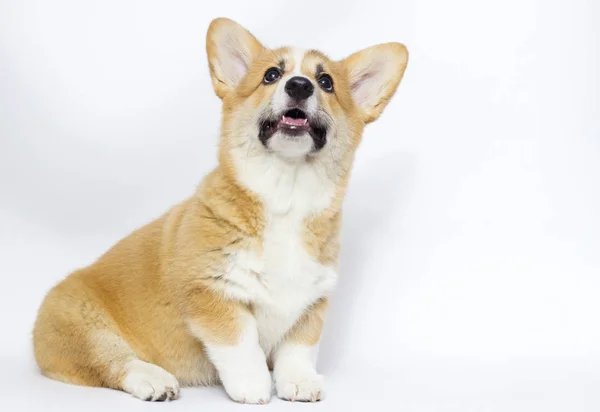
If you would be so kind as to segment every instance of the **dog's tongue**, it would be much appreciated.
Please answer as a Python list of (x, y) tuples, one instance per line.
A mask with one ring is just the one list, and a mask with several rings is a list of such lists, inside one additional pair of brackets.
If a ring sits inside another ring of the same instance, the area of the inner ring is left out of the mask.
[(285, 116), (283, 116), (281, 121), (286, 124), (293, 126), (302, 126), (306, 125), (307, 121), (306, 119), (301, 118), (297, 118), (297, 119)]

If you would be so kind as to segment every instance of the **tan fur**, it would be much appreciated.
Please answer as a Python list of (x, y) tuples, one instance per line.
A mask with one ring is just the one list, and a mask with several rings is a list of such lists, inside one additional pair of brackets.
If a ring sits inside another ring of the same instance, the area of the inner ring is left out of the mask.
[[(261, 86), (261, 79), (266, 69), (284, 60), (288, 71), (295, 63), (288, 48), (267, 50), (249, 33), (242, 29), (248, 61), (248, 72), (238, 84), (229, 84), (216, 63), (217, 37), (234, 22), (218, 18), (210, 26), (207, 37), (207, 50), (212, 82), (216, 93), (223, 101), (223, 116), (219, 149), (219, 166), (203, 179), (194, 196), (174, 207), (161, 217), (134, 232), (119, 242), (90, 266), (74, 272), (50, 291), (41, 305), (33, 333), (34, 354), (41, 371), (50, 378), (81, 385), (100, 386), (121, 389), (127, 361), (138, 359), (160, 366), (174, 375), (183, 386), (216, 383), (218, 379), (215, 369), (206, 356), (203, 343), (236, 344), (240, 333), (242, 315), (252, 314), (252, 308), (244, 303), (226, 298), (222, 290), (228, 286), (222, 278), (229, 254), (242, 249), (261, 252), (265, 218), (264, 209), (259, 199), (239, 183), (231, 156), (231, 148), (240, 143), (240, 126), (261, 103), (271, 98), (274, 89)], [(320, 52), (310, 51), (302, 63), (302, 72), (314, 79), (316, 67), (320, 64), (335, 81), (335, 94), (321, 93), (321, 102), (343, 133), (335, 148), (341, 167), (335, 178), (337, 191), (330, 207), (317, 215), (307, 217), (304, 241), (308, 253), (321, 264), (336, 265), (338, 255), (341, 209), (355, 150), (360, 141), (364, 125), (377, 117), (395, 90), (404, 70), (404, 66), (382, 92), (381, 106), (361, 108), (354, 103), (351, 92), (351, 76), (355, 75), (354, 69), (366, 55), (362, 51), (340, 62), (332, 61)], [(323, 297), (305, 311), (285, 338), (312, 346), (319, 340), (328, 298)], [(403, 46), (385, 45), (386, 51), (400, 59), (407, 59)]]
[(291, 341), (297, 343), (301, 343), (308, 346), (313, 346), (318, 343), (322, 331), (324, 320), (328, 305), (328, 298), (322, 298), (306, 309), (304, 314), (287, 334), (285, 340)]

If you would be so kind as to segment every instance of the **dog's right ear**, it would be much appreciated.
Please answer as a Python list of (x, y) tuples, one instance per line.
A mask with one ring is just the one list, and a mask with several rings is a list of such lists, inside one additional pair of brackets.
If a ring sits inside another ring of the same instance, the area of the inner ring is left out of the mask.
[(211, 77), (214, 89), (218, 97), (222, 99), (227, 94), (234, 90), (245, 75), (251, 62), (264, 48), (254, 36), (239, 24), (227, 18), (217, 18), (211, 22), (207, 33), (206, 46)]

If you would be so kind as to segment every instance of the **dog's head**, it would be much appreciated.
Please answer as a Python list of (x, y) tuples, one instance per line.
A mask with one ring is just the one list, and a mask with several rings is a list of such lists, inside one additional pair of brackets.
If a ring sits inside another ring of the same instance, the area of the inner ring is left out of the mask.
[(328, 157), (337, 152), (352, 153), (360, 141), (364, 125), (377, 119), (394, 93), (403, 75), (407, 62), (408, 55), (405, 47), (398, 43), (381, 44), (358, 52), (341, 61), (333, 61), (320, 51), (289, 48), (268, 49), (243, 27), (228, 19), (220, 18), (212, 21), (207, 34), (207, 51), (212, 82), (216, 93), (223, 101), (222, 145), (227, 149), (239, 148), (266, 156), (276, 156), (287, 161), (314, 161), (330, 149)]

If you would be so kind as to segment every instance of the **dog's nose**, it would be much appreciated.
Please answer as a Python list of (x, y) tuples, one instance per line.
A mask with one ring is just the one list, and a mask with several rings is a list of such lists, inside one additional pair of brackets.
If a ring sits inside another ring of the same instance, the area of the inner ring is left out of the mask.
[(311, 96), (314, 91), (314, 87), (311, 81), (304, 77), (299, 76), (295, 76), (288, 80), (285, 86), (285, 90), (288, 95), (292, 98), (299, 100), (304, 100)]

